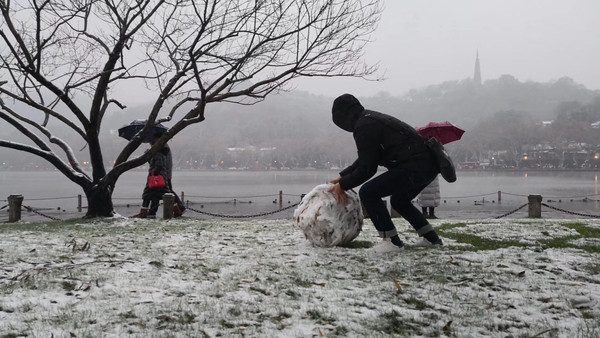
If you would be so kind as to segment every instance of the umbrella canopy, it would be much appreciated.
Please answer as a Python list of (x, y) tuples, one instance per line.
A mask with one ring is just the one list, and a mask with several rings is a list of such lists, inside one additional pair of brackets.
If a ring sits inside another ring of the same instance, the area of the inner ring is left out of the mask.
[(440, 143), (445, 144), (458, 140), (461, 138), (465, 131), (453, 124), (447, 121), (442, 122), (431, 122), (424, 126), (416, 128), (418, 133), (425, 138), (431, 137), (435, 137)]
[[(122, 127), (118, 129), (119, 136), (127, 140), (131, 140), (134, 136), (146, 126), (147, 120), (134, 120), (129, 124)], [(149, 143), (155, 134), (160, 133), (164, 133), (169, 128), (159, 123), (154, 125), (146, 136), (142, 142)]]

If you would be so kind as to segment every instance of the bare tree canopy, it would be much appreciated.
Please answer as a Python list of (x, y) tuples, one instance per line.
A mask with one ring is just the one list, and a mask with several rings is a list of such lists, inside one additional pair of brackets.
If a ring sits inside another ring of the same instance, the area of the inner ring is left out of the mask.
[[(0, 0), (1, 19), (0, 24), (0, 118), (14, 127), (31, 142), (23, 143), (0, 139), (0, 146), (35, 154), (50, 162), (73, 182), (81, 186), (88, 199), (88, 217), (113, 215), (111, 196), (112, 188), (121, 174), (142, 164), (170, 139), (185, 128), (203, 120), (207, 104), (217, 102), (256, 103), (275, 91), (284, 89), (296, 77), (331, 77), (336, 76), (367, 77), (375, 73), (376, 67), (362, 63), (362, 53), (380, 17), (381, 7), (378, 0), (254, 0), (51, 0)], [(105, 168), (99, 135), (105, 113), (112, 104), (124, 110), (129, 102), (115, 97), (115, 89), (145, 85), (154, 96), (146, 127), (123, 148), (112, 168)], [(89, 153), (92, 171), (90, 175), (84, 171), (71, 146), (54, 133), (51, 127), (57, 124), (68, 127), (82, 139)], [(150, 127), (160, 119), (172, 121), (170, 129), (146, 154), (131, 157)], [(166, 112), (161, 111), (168, 99), (173, 108)], [(84, 105), (74, 98), (89, 98)]]

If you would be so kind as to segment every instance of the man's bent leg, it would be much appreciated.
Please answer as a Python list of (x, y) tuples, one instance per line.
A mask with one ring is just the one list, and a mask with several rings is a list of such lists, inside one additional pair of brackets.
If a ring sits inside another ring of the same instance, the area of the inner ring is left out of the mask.
[(441, 244), (439, 237), (425, 216), (417, 207), (413, 205), (412, 200), (430, 183), (434, 176), (423, 174), (411, 173), (407, 175), (403, 186), (404, 188), (401, 192), (393, 194), (390, 199), (391, 206), (413, 227), (419, 236), (423, 237), (432, 243)]
[(382, 238), (388, 238), (397, 235), (397, 231), (393, 223), (389, 212), (382, 198), (390, 195), (394, 192), (389, 188), (394, 185), (391, 182), (392, 178), (387, 172), (367, 182), (360, 188), (359, 193), (360, 200), (369, 217)]

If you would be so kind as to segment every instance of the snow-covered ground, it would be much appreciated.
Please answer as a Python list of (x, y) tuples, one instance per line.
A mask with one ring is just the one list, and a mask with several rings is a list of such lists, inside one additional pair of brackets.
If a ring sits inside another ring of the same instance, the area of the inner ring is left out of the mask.
[[(348, 247), (318, 248), (311, 246), (293, 220), (268, 220), (234, 221), (186, 219), (168, 220), (146, 220), (116, 218), (104, 221), (0, 224), (0, 337), (386, 337), (392, 335), (414, 337), (600, 337), (600, 257), (599, 220), (514, 219), (496, 220), (435, 221), (446, 245), (438, 249), (408, 247), (400, 254), (374, 255), (368, 247), (379, 241), (370, 221), (366, 220), (362, 233)], [(395, 219), (402, 236), (409, 244), (417, 241), (416, 235), (402, 219)]]

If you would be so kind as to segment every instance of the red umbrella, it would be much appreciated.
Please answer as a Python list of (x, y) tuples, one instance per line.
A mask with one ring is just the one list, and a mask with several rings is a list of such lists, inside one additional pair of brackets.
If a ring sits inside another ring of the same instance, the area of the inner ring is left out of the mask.
[(458, 140), (461, 138), (465, 131), (453, 124), (447, 121), (442, 122), (431, 122), (421, 127), (417, 127), (416, 129), (419, 134), (425, 138), (431, 137), (435, 137), (440, 143), (445, 144)]

